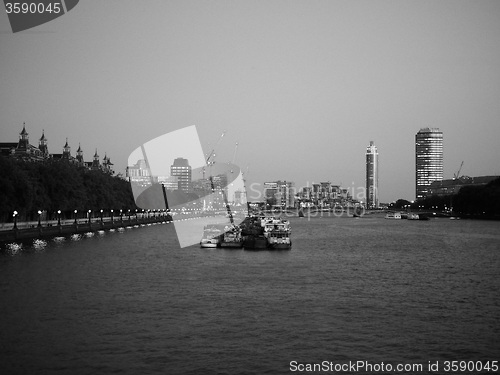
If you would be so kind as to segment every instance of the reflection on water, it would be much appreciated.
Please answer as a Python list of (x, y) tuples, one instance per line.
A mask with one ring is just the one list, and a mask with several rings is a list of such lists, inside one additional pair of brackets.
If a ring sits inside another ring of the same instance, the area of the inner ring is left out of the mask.
[(290, 374), (289, 361), (305, 363), (331, 361), (336, 363), (361, 360), (390, 363), (424, 363), (439, 360), (495, 360), (500, 346), (500, 305), (498, 301), (500, 256), (500, 223), (462, 220), (395, 221), (366, 217), (361, 219), (317, 217), (310, 220), (291, 219), (294, 245), (291, 251), (257, 251), (187, 248), (180, 249), (172, 224), (135, 228), (57, 243), (49, 240), (40, 254), (29, 246), (0, 257), (0, 296), (3, 303), (1, 325), (4, 361), (1, 366), (9, 373), (87, 373), (230, 374), (251, 373)]

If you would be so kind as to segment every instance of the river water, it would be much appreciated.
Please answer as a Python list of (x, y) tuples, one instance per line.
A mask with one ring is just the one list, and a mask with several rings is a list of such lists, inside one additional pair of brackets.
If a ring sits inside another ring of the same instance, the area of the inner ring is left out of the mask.
[[(331, 217), (291, 218), (293, 247), (288, 251), (254, 251), (222, 249), (201, 249), (196, 246), (180, 249), (172, 224), (155, 225), (100, 235), (79, 240), (49, 241), (47, 246), (39, 248), (27, 246), (16, 254), (0, 256), (0, 287), (1, 309), (0, 332), (2, 374), (282, 374), (299, 373), (299, 364), (317, 364), (326, 361), (338, 364), (360, 361), (424, 365), (422, 373), (444, 373), (444, 360), (500, 360), (500, 222), (436, 219), (426, 221), (389, 220), (366, 216), (360, 219)], [(428, 362), (438, 362), (439, 371), (427, 371)], [(361, 370), (357, 373), (376, 373)]]

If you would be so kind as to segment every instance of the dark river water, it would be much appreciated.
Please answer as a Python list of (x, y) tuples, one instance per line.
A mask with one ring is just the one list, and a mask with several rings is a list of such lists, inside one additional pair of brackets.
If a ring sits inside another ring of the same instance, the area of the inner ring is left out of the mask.
[[(362, 361), (372, 364), (422, 364), (422, 371), (379, 371), (359, 367), (357, 373), (445, 373), (445, 361), (500, 361), (500, 222), (436, 219), (425, 221), (389, 220), (374, 217), (354, 218), (317, 217), (310, 219), (291, 218), (293, 248), (288, 251), (255, 251), (220, 249), (180, 248), (172, 224), (154, 225), (77, 240), (49, 241), (45, 247), (26, 246), (16, 254), (0, 255), (0, 285), (1, 313), (0, 326), (1, 374), (274, 374), (311, 373), (306, 366), (323, 363), (340, 364)], [(437, 371), (428, 370), (429, 361), (438, 365)], [(333, 369), (320, 371), (317, 366), (315, 373), (337, 373)], [(480, 373), (475, 370), (457, 373)]]

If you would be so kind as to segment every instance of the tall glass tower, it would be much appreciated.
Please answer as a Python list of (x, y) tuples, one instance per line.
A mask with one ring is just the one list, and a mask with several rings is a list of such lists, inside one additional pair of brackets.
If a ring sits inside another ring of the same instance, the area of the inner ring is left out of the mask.
[(443, 133), (437, 128), (423, 128), (415, 135), (416, 155), (416, 199), (419, 199), (427, 197), (431, 183), (443, 179)]
[(378, 152), (376, 147), (373, 141), (370, 141), (370, 145), (367, 147), (366, 154), (366, 207), (370, 209), (379, 208), (378, 189), (378, 176), (379, 172), (378, 170), (379, 166), (378, 161)]

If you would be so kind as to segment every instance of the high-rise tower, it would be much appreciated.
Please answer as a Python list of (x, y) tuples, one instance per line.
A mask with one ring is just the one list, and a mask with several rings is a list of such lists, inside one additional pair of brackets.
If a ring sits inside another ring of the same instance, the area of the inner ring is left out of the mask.
[(367, 147), (366, 154), (366, 207), (370, 209), (377, 208), (379, 207), (378, 188), (378, 174), (379, 176), (378, 152), (376, 147), (373, 141), (370, 141), (370, 145)]
[(424, 198), (428, 195), (430, 186), (433, 181), (443, 180), (443, 133), (437, 128), (423, 128), (415, 135), (416, 169), (416, 199)]

